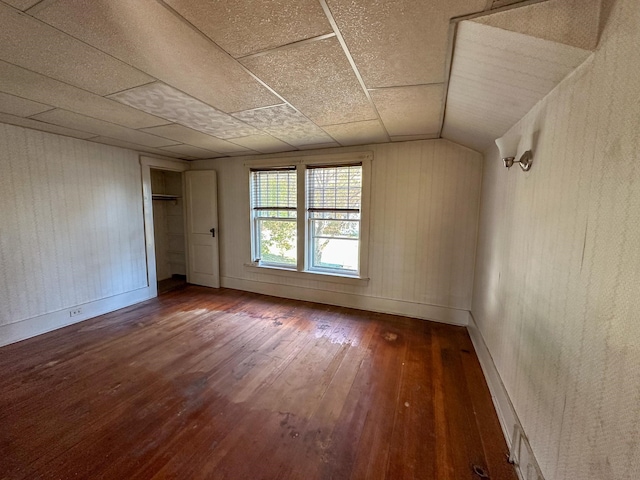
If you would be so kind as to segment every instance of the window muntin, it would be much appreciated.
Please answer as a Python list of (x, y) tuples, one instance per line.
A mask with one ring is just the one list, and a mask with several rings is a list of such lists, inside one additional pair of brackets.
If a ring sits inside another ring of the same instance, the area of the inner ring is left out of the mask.
[(255, 169), (251, 171), (251, 193), (253, 244), (253, 259), (260, 264), (291, 268), (295, 268), (297, 264), (297, 181), (295, 166), (275, 169)]
[(306, 188), (308, 228), (308, 269), (355, 275), (359, 272), (361, 207), (362, 189), (362, 164), (355, 165), (327, 166), (308, 166)]

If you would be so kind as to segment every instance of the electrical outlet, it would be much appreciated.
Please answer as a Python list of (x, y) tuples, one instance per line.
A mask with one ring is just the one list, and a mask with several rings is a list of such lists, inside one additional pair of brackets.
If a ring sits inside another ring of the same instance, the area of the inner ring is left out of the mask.
[(82, 313), (82, 309), (81, 307), (77, 307), (69, 311), (70, 318), (81, 314)]

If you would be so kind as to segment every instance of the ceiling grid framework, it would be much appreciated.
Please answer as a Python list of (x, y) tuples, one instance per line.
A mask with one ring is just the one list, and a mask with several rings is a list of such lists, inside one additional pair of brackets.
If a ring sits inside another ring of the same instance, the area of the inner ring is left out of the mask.
[[(545, 0), (546, 9), (531, 10), (531, 0), (525, 0), (523, 9), (502, 0), (397, 0), (237, 0), (233, 1), (169, 0), (0, 0), (0, 121), (169, 157), (188, 159), (246, 155), (429, 138), (443, 136), (476, 149), (491, 135), (509, 121), (485, 106), (469, 104), (468, 92), (483, 92), (482, 68), (464, 77), (457, 73), (464, 58), (477, 57), (491, 65), (492, 51), (458, 51), (450, 62), (455, 29), (464, 32), (455, 18), (480, 14), (499, 7), (499, 13), (475, 19), (480, 39), (493, 29), (555, 43), (569, 39), (581, 53), (595, 46), (593, 16), (583, 21), (578, 32), (572, 19), (579, 0)], [(485, 114), (491, 128), (457, 120), (460, 111)], [(542, 24), (557, 16), (553, 33)], [(589, 10), (599, 9), (600, 0), (587, 0)], [(525, 87), (523, 105), (535, 99)], [(575, 69), (576, 59), (564, 63)], [(550, 75), (556, 84), (561, 74)]]

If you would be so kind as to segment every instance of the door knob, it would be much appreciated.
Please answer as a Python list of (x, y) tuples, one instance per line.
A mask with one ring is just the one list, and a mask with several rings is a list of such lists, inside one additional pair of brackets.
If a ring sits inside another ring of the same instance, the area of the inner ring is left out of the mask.
[(212, 237), (216, 238), (215, 237), (215, 228), (211, 228), (209, 231), (212, 233)]

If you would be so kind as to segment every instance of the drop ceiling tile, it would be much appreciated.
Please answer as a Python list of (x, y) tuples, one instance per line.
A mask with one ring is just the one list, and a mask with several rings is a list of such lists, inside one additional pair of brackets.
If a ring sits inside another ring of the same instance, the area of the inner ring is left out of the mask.
[(38, 5), (28, 12), (51, 25), (102, 50), (156, 78), (181, 90), (225, 112), (230, 112), (282, 103), (282, 101), (244, 70), (234, 59), (195, 29), (156, 0), (116, 0), (89, 2), (85, 0), (59, 0)]
[(173, 124), (169, 125), (144, 129), (143, 131), (163, 137), (211, 151), (223, 153), (240, 152), (244, 152), (251, 153), (244, 148), (228, 141), (213, 137), (180, 125)]
[(330, 142), (328, 143), (322, 143), (318, 144), (318, 143), (304, 145), (300, 145), (298, 148), (301, 150), (312, 150), (316, 149), (333, 148), (341, 146), (338, 143), (334, 142)]
[(167, 124), (166, 120), (156, 117), (97, 95), (5, 62), (0, 61), (0, 91), (18, 96), (103, 120), (132, 128), (141, 128)]
[(267, 153), (282, 152), (296, 150), (296, 148), (269, 135), (263, 134), (253, 135), (245, 137), (229, 139), (229, 141), (260, 153)]
[(0, 2), (0, 59), (98, 94), (103, 95), (151, 82), (153, 78), (98, 50), (46, 24)]
[(170, 152), (181, 155), (184, 157), (190, 157), (202, 159), (220, 157), (226, 155), (219, 153), (210, 151), (202, 149), (188, 145), (176, 145), (174, 146), (162, 147), (161, 150)]
[(450, 18), (484, 10), (487, 0), (402, 0), (392, 1), (350, 0), (326, 0), (367, 87), (380, 87), (434, 83), (440, 83), (444, 81)]
[(374, 143), (381, 143), (388, 142), (389, 138), (384, 129), (378, 120), (370, 120), (372, 121), (357, 122), (344, 124), (324, 126), (323, 129), (329, 134), (338, 142), (343, 146), (354, 145), (360, 145)]
[(409, 86), (371, 90), (371, 95), (389, 135), (395, 136), (436, 134), (439, 130), (444, 97), (444, 85), (431, 85)]
[(322, 143), (333, 142), (332, 138), (315, 124), (291, 107), (286, 105), (278, 106), (240, 112), (234, 114), (235, 117), (291, 145), (296, 146), (317, 143)]
[(600, 0), (549, 0), (543, 2), (492, 14), (474, 19), (475, 22), (540, 38), (592, 51), (597, 46), (599, 31)]
[(177, 142), (143, 132), (124, 127), (63, 110), (56, 109), (34, 116), (34, 119), (70, 128), (88, 132), (98, 135), (117, 139), (150, 147), (156, 147), (172, 145), (177, 143)]
[(241, 59), (242, 63), (262, 80), (277, 91), (296, 108), (318, 125), (328, 125), (374, 119), (376, 115), (337, 39), (333, 37), (288, 48), (276, 50), (263, 55)]
[(3, 0), (4, 2), (10, 5), (23, 11), (28, 9), (34, 5), (40, 2), (42, 0)]
[(46, 123), (31, 119), (3, 113), (0, 113), (0, 123), (5, 123), (42, 131), (82, 139), (87, 139), (96, 136), (93, 134)]
[(54, 107), (29, 100), (23, 98), (0, 92), (0, 112), (14, 115), (22, 117), (26, 117), (40, 113), (54, 108)]
[(298, 0), (293, 2), (289, 0), (236, 0), (232, 2), (196, 2), (188, 0), (166, 0), (164, 1), (234, 57), (238, 57), (332, 32), (332, 29), (321, 7), (317, 0)]
[(140, 152), (150, 153), (166, 157), (182, 159), (185, 159), (185, 156), (180, 154), (146, 146), (107, 137), (95, 137), (88, 140), (94, 142), (124, 148)]
[(178, 90), (162, 83), (154, 83), (111, 95), (109, 98), (154, 115), (188, 127), (198, 131), (224, 139), (250, 135), (259, 133), (256, 129)]
[(464, 21), (459, 24), (448, 92), (446, 115), (442, 132), (443, 137), (479, 151), (482, 151), (526, 114), (564, 78), (590, 56), (590, 51), (471, 21)]

